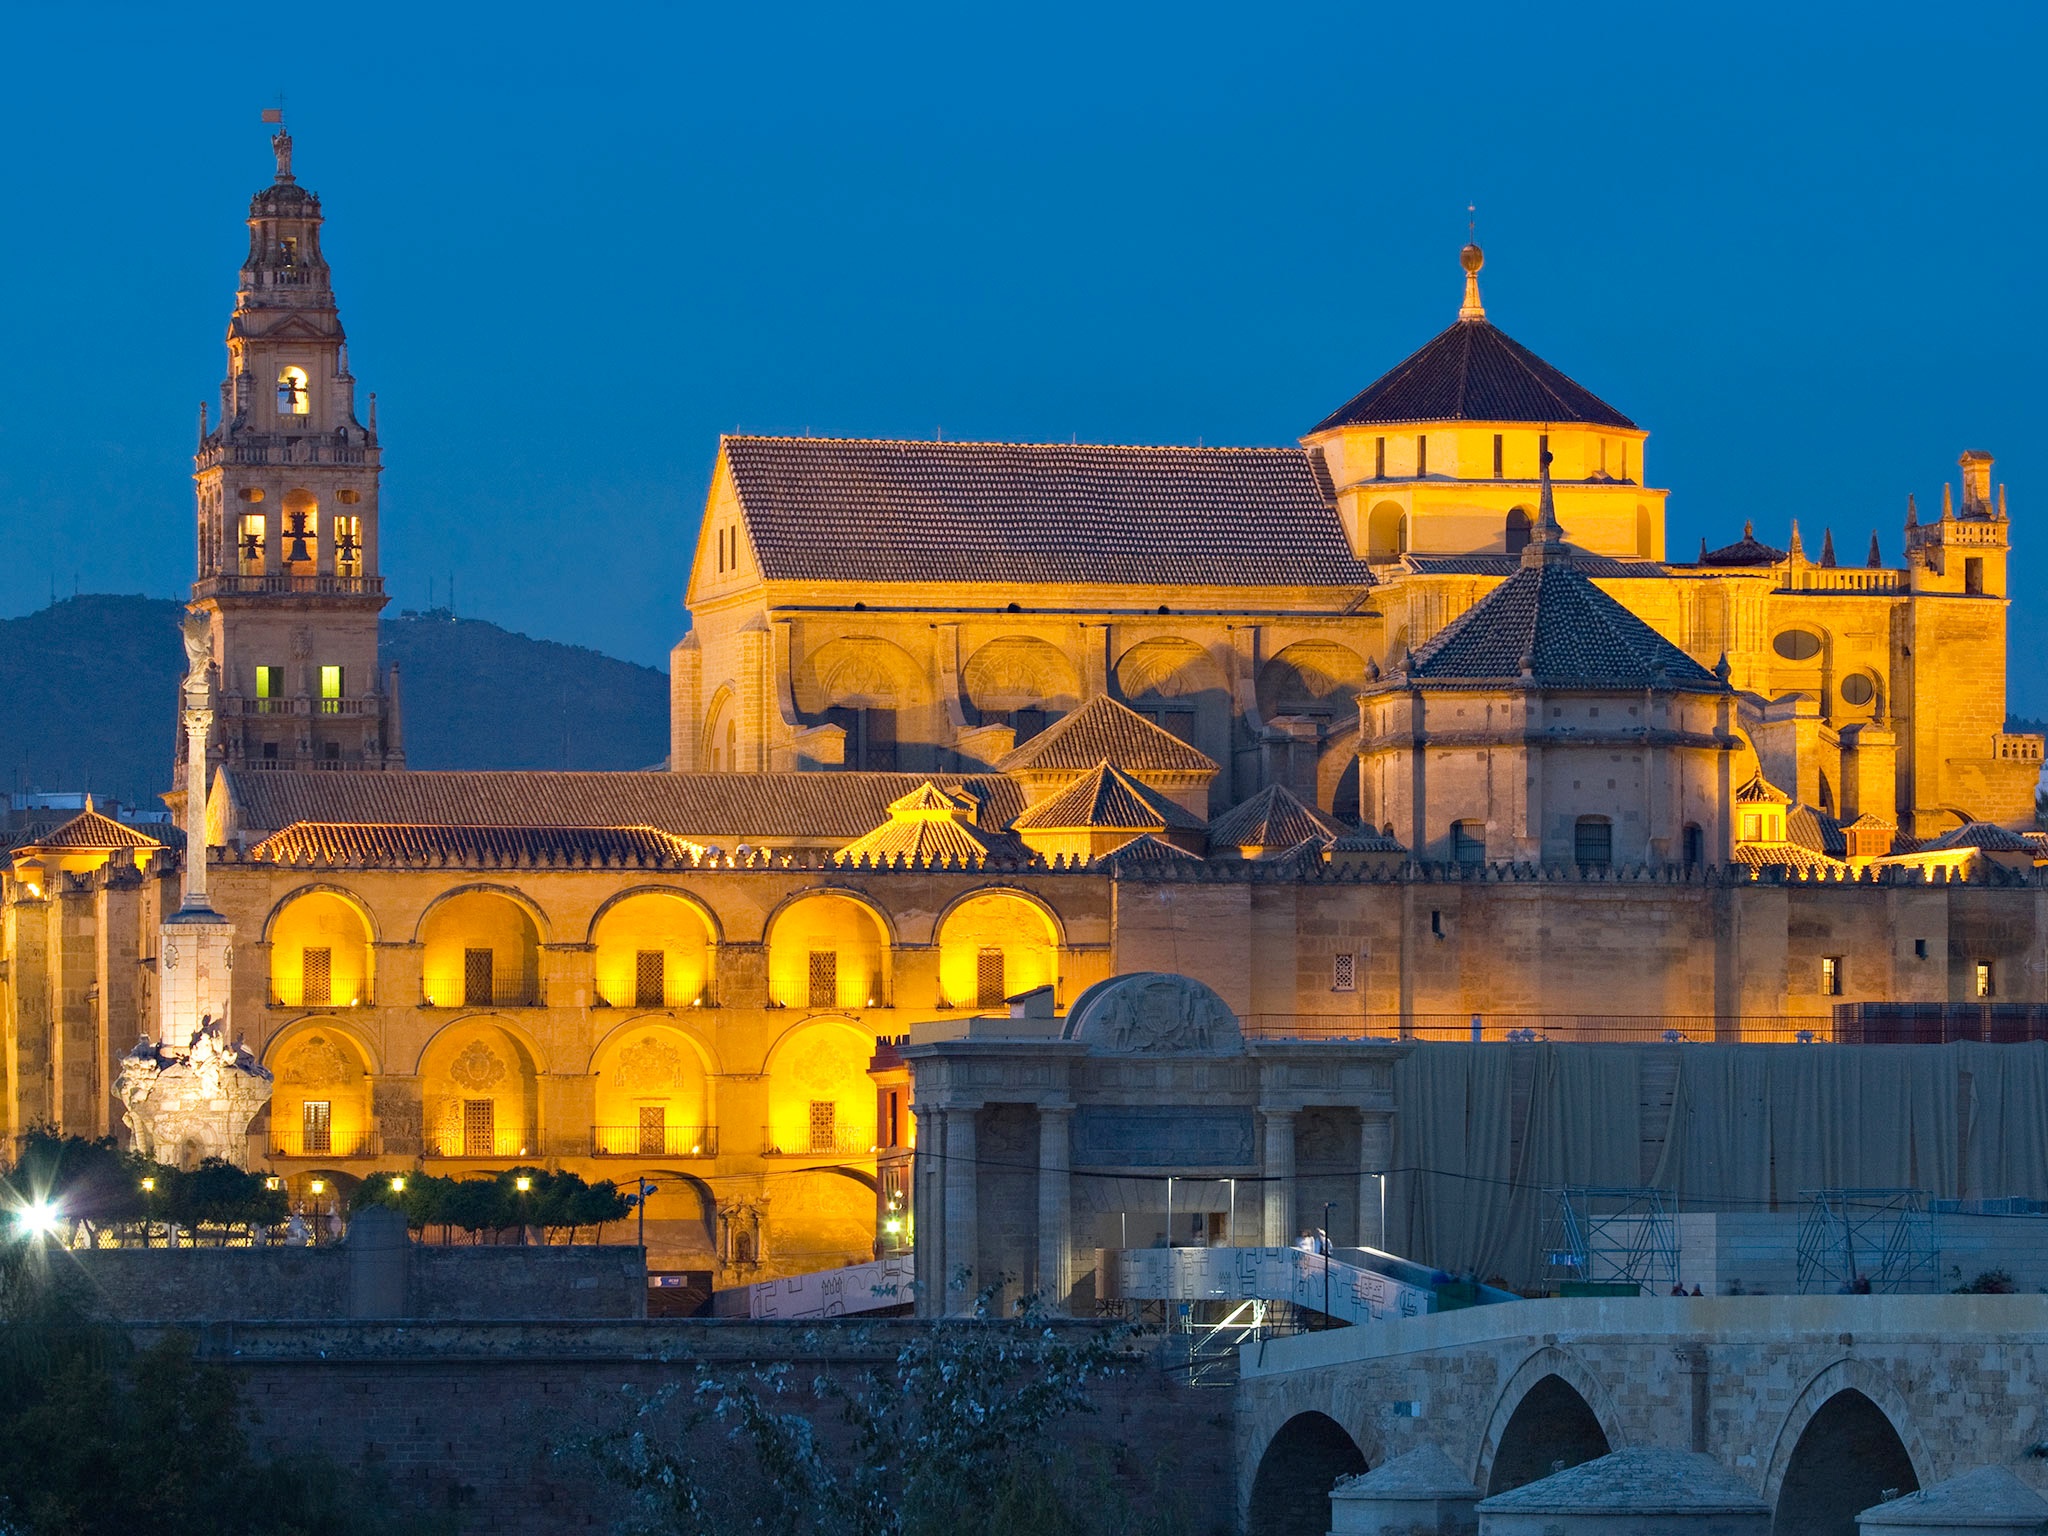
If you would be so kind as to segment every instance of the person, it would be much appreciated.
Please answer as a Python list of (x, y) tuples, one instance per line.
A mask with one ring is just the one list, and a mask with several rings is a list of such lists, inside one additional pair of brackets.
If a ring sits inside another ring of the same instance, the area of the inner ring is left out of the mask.
[(1332, 1251), (1332, 1245), (1326, 1230), (1317, 1229), (1313, 1251), (1318, 1254), (1328, 1256)]
[(1311, 1229), (1305, 1228), (1301, 1232), (1296, 1247), (1306, 1253), (1314, 1253), (1318, 1251), (1314, 1235)]
[(1703, 1293), (1699, 1284), (1697, 1282), (1689, 1294), (1695, 1298), (1703, 1298)]
[(1675, 1280), (1671, 1290), (1670, 1295), (1676, 1297), (1684, 1297), (1688, 1295), (1687, 1291), (1681, 1280)]

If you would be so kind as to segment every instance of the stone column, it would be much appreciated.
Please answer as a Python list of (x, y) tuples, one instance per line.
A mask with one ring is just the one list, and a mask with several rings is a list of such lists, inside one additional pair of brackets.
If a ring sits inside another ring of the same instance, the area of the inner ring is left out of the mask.
[(950, 1105), (944, 1112), (945, 1131), (942, 1176), (944, 1223), (943, 1271), (941, 1276), (946, 1314), (970, 1312), (980, 1286), (978, 1244), (978, 1180), (976, 1130), (977, 1105)]
[(1264, 1175), (1264, 1246), (1287, 1247), (1295, 1240), (1294, 1211), (1294, 1184), (1295, 1162), (1294, 1123), (1297, 1110), (1261, 1107), (1265, 1130), (1265, 1145), (1262, 1171)]
[(1390, 1117), (1381, 1112), (1368, 1110), (1361, 1113), (1360, 1160), (1357, 1231), (1362, 1244), (1388, 1251), (1387, 1234), (1382, 1223), (1382, 1214), (1386, 1209), (1383, 1201), (1380, 1175), (1390, 1166), (1392, 1130)]
[(1040, 1128), (1037, 1223), (1037, 1290), (1048, 1309), (1064, 1315), (1071, 1283), (1071, 1229), (1070, 1128), (1073, 1105), (1049, 1104), (1038, 1107)]

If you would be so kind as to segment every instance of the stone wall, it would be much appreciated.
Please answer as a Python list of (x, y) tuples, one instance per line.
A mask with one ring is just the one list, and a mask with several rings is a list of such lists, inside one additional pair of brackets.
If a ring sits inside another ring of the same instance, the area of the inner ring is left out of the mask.
[[(344, 1319), (362, 1308), (355, 1301), (355, 1261), (348, 1244), (323, 1248), (98, 1250), (68, 1253), (110, 1314), (126, 1321), (184, 1323), (232, 1320), (311, 1321)], [(646, 1279), (639, 1249), (619, 1245), (562, 1247), (448, 1246), (414, 1243), (406, 1248), (402, 1316), (433, 1319), (554, 1318), (626, 1319), (646, 1316)]]
[[(610, 1526), (615, 1497), (575, 1447), (592, 1429), (617, 1422), (626, 1396), (687, 1379), (700, 1360), (738, 1369), (754, 1362), (791, 1362), (791, 1409), (808, 1408), (814, 1378), (886, 1367), (920, 1324), (637, 1321), (413, 1324), (281, 1322), (213, 1324), (198, 1331), (201, 1353), (231, 1368), (255, 1420), (251, 1432), (258, 1449), (273, 1453), (319, 1449), (347, 1464), (375, 1466), (402, 1500), (463, 1511), (467, 1528), (524, 1536)], [(1226, 1531), (1233, 1512), (1229, 1393), (1174, 1385), (1140, 1355), (1129, 1372), (1096, 1392), (1100, 1411), (1066, 1420), (1058, 1433), (1076, 1446), (1130, 1447), (1138, 1466), (1197, 1513), (1185, 1536)], [(837, 1433), (838, 1406), (825, 1403), (817, 1413), (822, 1432)], [(144, 1343), (164, 1330), (137, 1328)]]

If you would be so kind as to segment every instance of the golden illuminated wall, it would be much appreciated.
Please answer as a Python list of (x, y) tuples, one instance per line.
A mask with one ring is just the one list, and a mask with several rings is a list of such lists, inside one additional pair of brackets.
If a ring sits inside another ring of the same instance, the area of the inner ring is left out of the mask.
[(502, 1158), (539, 1155), (539, 1117), (538, 1066), (525, 1043), (512, 1031), (486, 1020), (469, 1020), (452, 1025), (435, 1038), (424, 1057), (420, 1073), (424, 1143), (429, 1151), (444, 1157), (483, 1156)]
[(967, 898), (949, 913), (939, 931), (941, 997), (949, 1007), (999, 1007), (1007, 996), (1057, 982), (1057, 932), (1048, 914), (1034, 902), (1014, 894), (995, 893)]
[(601, 1155), (698, 1156), (710, 1152), (716, 1120), (711, 1107), (704, 1053), (687, 1032), (670, 1025), (647, 1023), (625, 1028), (608, 1043), (597, 1058), (595, 1101), (597, 1122), (594, 1151)]
[[(279, 1156), (298, 1157), (328, 1155), (349, 1157), (374, 1149), (368, 1144), (373, 1128), (367, 1054), (350, 1033), (324, 1023), (291, 1036), (271, 1053), (268, 1065), (276, 1080), (270, 1107), (271, 1147)], [(325, 1146), (318, 1145), (322, 1115), (307, 1116), (307, 1104), (325, 1105)]]
[(598, 998), (611, 1007), (687, 1007), (702, 1003), (713, 977), (713, 933), (701, 909), (684, 897), (651, 891), (627, 897), (609, 908), (598, 922), (595, 934), (594, 976)]
[[(888, 948), (885, 930), (873, 912), (855, 899), (823, 892), (794, 901), (777, 915), (769, 934), (769, 990), (772, 1003), (784, 1007), (834, 1007), (854, 1009), (885, 1005), (889, 997)], [(833, 978), (829, 996), (814, 996), (813, 982), (829, 969)], [(829, 966), (816, 957), (831, 956)]]
[[(496, 892), (474, 891), (454, 895), (434, 906), (422, 927), (422, 970), (424, 1001), (432, 1007), (507, 1006), (539, 998), (538, 934), (533, 921), (517, 901)], [(490, 950), (493, 999), (471, 998), (469, 951)]]
[[(349, 899), (333, 892), (317, 891), (293, 898), (277, 916), (270, 933), (270, 999), (281, 1006), (362, 1006), (372, 1001), (374, 965), (369, 922), (361, 910)], [(325, 955), (323, 986), (320, 955)]]
[(777, 1044), (769, 1065), (769, 1118), (766, 1141), (770, 1150), (782, 1153), (866, 1153), (876, 1143), (876, 1098), (867, 1068), (874, 1052), (874, 1038), (845, 1021), (820, 1019), (800, 1026)]

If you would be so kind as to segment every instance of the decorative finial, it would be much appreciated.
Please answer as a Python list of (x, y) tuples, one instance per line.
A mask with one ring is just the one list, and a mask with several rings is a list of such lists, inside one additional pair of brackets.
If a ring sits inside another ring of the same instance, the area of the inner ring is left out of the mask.
[(1484, 320), (1485, 314), (1478, 284), (1478, 274), (1484, 263), (1483, 251), (1476, 241), (1476, 207), (1468, 204), (1468, 242), (1460, 252), (1461, 265), (1466, 275), (1464, 297), (1458, 316), (1459, 321)]
[(1550, 467), (1553, 456), (1546, 446), (1539, 451), (1539, 504), (1538, 515), (1530, 531), (1529, 541), (1522, 551), (1522, 563), (1525, 567), (1543, 565), (1568, 557), (1569, 550), (1556, 515)]
[(291, 163), (292, 151), (292, 139), (284, 125), (283, 108), (283, 98), (280, 93), (279, 107), (264, 110), (262, 117), (265, 124), (276, 124), (277, 130), (271, 141), (276, 160), (276, 181), (282, 185), (294, 182)]
[(1954, 513), (1953, 506), (1952, 485), (1945, 481), (1943, 493), (1942, 520), (1947, 521), (1953, 519)]
[(1804, 559), (1803, 548), (1797, 519), (1793, 518), (1791, 526), (1788, 555), (1793, 558)]
[(1709, 553), (1708, 545), (1706, 536), (1703, 533), (1700, 538), (1700, 548), (1699, 563), (1703, 564), (1705, 563)]
[(1746, 519), (1744, 525), (1743, 536), (1744, 540), (1749, 541), (1754, 540), (1754, 526), (1753, 519)]
[(1727, 682), (1732, 670), (1727, 652), (1723, 650), (1713, 670), (1714, 674), (1723, 684)]
[(1871, 536), (1867, 560), (1868, 567), (1875, 569), (1883, 567), (1878, 534), (1874, 529)]
[(1916, 497), (1909, 491), (1908, 500), (1908, 507), (1906, 521), (1906, 527), (1910, 529), (1918, 526)]
[(1836, 564), (1836, 558), (1832, 536), (1831, 526), (1824, 530), (1824, 540), (1820, 563), (1823, 568), (1833, 568)]

